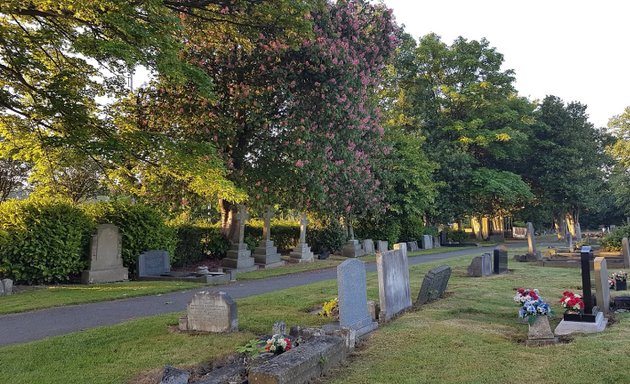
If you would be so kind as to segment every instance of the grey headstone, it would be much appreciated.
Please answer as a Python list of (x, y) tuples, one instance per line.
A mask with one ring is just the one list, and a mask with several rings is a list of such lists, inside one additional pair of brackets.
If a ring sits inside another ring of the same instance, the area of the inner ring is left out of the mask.
[(382, 253), (388, 251), (388, 242), (386, 241), (379, 240), (377, 243), (377, 251), (378, 253)]
[(97, 231), (91, 240), (89, 269), (82, 272), (81, 281), (86, 284), (91, 283), (99, 283), (121, 281), (128, 280), (128, 269), (123, 267), (122, 254), (122, 237), (117, 226), (112, 224), (102, 224), (97, 226)]
[(433, 236), (433, 247), (436, 248), (440, 248), (441, 246), (440, 242), (440, 238), (437, 236)]
[(342, 255), (345, 257), (353, 258), (361, 256), (363, 256), (363, 250), (359, 241), (359, 240), (354, 239), (350, 239), (342, 248)]
[(501, 245), (494, 248), (493, 252), (494, 256), (493, 263), (493, 273), (496, 274), (508, 273), (508, 251), (506, 245)]
[(432, 249), (433, 247), (433, 237), (430, 235), (423, 235), (422, 238), (422, 248), (425, 249)]
[(166, 366), (161, 379), (160, 384), (187, 384), (190, 376), (190, 373), (186, 371), (172, 367), (173, 366)]
[(0, 296), (5, 295), (11, 295), (13, 292), (13, 280), (9, 279), (4, 279), (0, 280)]
[(492, 260), (490, 254), (486, 253), (481, 256), (474, 257), (468, 269), (468, 275), (475, 277), (481, 277), (488, 276), (492, 274)]
[(533, 255), (537, 255), (536, 245), (535, 240), (535, 233), (533, 225), (530, 221), (527, 224), (527, 232), (528, 250), (528, 254)]
[(606, 316), (609, 312), (610, 308), (610, 290), (608, 280), (608, 273), (606, 259), (603, 257), (596, 257), (594, 260), (595, 285), (597, 302), (599, 308)]
[(451, 273), (451, 268), (446, 265), (441, 265), (431, 270), (425, 275), (417, 300), (415, 304), (416, 306), (424, 304), (428, 302), (436, 300), (442, 296), (446, 290)]
[(624, 262), (624, 268), (630, 268), (630, 244), (627, 237), (623, 237), (622, 240), (622, 251)]
[(4, 283), (3, 280), (0, 280), (0, 296), (2, 296), (6, 295), (4, 287)]
[(373, 240), (371, 239), (364, 239), (362, 242), (362, 246), (364, 255), (371, 255), (375, 253), (375, 249)]
[(187, 307), (187, 314), (185, 320), (179, 323), (181, 329), (185, 323), (185, 329), (181, 330), (212, 332), (234, 332), (238, 330), (237, 305), (227, 293), (223, 292), (214, 292), (202, 291), (196, 293)]
[(138, 258), (137, 271), (139, 277), (159, 276), (170, 273), (170, 260), (168, 252), (164, 250), (151, 250), (141, 254)]
[(379, 288), (380, 310), (379, 319), (386, 321), (407, 308), (411, 307), (412, 303), (411, 294), (409, 284), (409, 273), (407, 256), (405, 250), (393, 250), (377, 255), (377, 267)]
[(286, 335), (286, 323), (283, 321), (275, 321), (272, 330), (272, 335), (276, 335), (277, 334), (282, 335)]
[(396, 243), (398, 244), (394, 244), (393, 247), (394, 250), (401, 249), (405, 249), (409, 250), (409, 247), (407, 243)]
[(363, 261), (356, 259), (347, 259), (337, 267), (338, 302), (339, 304), (339, 320), (341, 326), (356, 330), (358, 337), (373, 330), (378, 326), (373, 322), (368, 311), (367, 302), (366, 273), (365, 265)]

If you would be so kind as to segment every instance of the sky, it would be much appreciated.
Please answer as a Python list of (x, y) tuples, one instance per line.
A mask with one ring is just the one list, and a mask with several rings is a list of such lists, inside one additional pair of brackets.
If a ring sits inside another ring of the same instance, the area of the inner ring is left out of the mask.
[(521, 96), (542, 100), (547, 95), (556, 95), (566, 102), (578, 101), (586, 105), (590, 120), (597, 128), (606, 126), (609, 118), (622, 113), (626, 106), (630, 106), (630, 21), (630, 1), (622, 0), (531, 0), (527, 1), (493, 0), (384, 0), (385, 4), (394, 11), (397, 22), (405, 25), (405, 31), (418, 38), (432, 32), (440, 36), (444, 42), (450, 45), (459, 35), (469, 40), (479, 40), (485, 37), (496, 50), (504, 55), (504, 69), (514, 69), (516, 78), (515, 86)]

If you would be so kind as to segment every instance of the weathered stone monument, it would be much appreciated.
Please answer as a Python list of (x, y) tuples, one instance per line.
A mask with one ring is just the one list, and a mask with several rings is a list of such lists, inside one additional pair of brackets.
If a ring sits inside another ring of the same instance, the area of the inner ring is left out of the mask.
[(607, 324), (607, 320), (602, 312), (596, 307), (594, 307), (591, 287), (590, 264), (592, 256), (592, 251), (590, 246), (583, 246), (580, 254), (582, 281), (582, 285), (583, 289), (582, 296), (584, 303), (584, 308), (583, 313), (577, 314), (565, 313), (563, 319), (554, 331), (555, 335), (565, 335), (573, 333), (589, 333), (600, 332), (604, 330)]
[(263, 240), (261, 240), (257, 248), (254, 249), (252, 257), (254, 257), (255, 263), (264, 268), (271, 268), (281, 266), (285, 263), (281, 260), (281, 256), (277, 251), (277, 246), (276, 248), (270, 236), (271, 226), (270, 222), (273, 215), (272, 207), (267, 206), (264, 214), (263, 215), (264, 222), (263, 229)]
[(419, 251), (420, 249), (418, 245), (417, 241), (410, 241), (412, 242), (407, 242), (408, 251), (413, 252)]
[(536, 260), (540, 260), (542, 257), (541, 253), (536, 249), (535, 234), (534, 228), (532, 223), (528, 221), (527, 226), (527, 230), (528, 252), (528, 256)]
[(0, 279), (0, 296), (4, 296), (11, 295), (13, 292), (13, 280), (6, 278), (8, 279)]
[(447, 288), (451, 273), (451, 267), (446, 265), (441, 265), (429, 271), (425, 276), (417, 299), (415, 305), (416, 306), (422, 305), (429, 302), (434, 301), (442, 297)]
[(423, 235), (421, 240), (422, 242), (422, 248), (425, 249), (431, 249), (434, 247), (433, 242), (433, 237), (430, 235)]
[(481, 277), (488, 276), (493, 274), (492, 265), (492, 256), (488, 253), (484, 253), (483, 255), (474, 257), (472, 261), (467, 270), (469, 276), (476, 277)]
[(247, 246), (244, 241), (245, 224), (249, 217), (245, 205), (239, 205), (236, 217), (236, 232), (235, 237), (237, 241), (232, 243), (231, 247), (227, 252), (226, 258), (222, 259), (222, 266), (228, 268), (236, 270), (238, 272), (244, 272), (256, 270), (255, 261), (253, 257), (251, 257), (251, 251), (247, 249)]
[(168, 252), (164, 250), (153, 250), (142, 253), (138, 258), (137, 269), (137, 274), (139, 278), (148, 277), (156, 277), (168, 274), (170, 273), (170, 260)]
[(314, 261), (314, 255), (310, 248), (306, 242), (306, 232), (308, 221), (306, 214), (303, 214), (300, 223), (300, 236), (298, 245), (296, 246), (290, 254), (290, 261), (298, 263), (305, 262), (310, 262)]
[(340, 326), (349, 328), (355, 331), (357, 337), (372, 331), (377, 328), (377, 323), (373, 321), (369, 313), (367, 302), (366, 271), (364, 262), (357, 259), (347, 259), (337, 267), (338, 302)]
[(187, 312), (186, 316), (180, 318), (179, 323), (180, 330), (189, 331), (218, 332), (238, 332), (237, 305), (227, 293), (223, 292), (214, 292), (202, 291), (195, 294), (187, 307)]
[(343, 246), (342, 251), (342, 255), (345, 257), (351, 257), (353, 258), (365, 255), (364, 254), (359, 241), (355, 239), (354, 234), (353, 228), (351, 223), (348, 223), (348, 229), (349, 239), (347, 243)]
[(374, 243), (372, 239), (364, 239), (362, 242), (362, 247), (364, 256), (365, 255), (371, 255), (375, 254), (375, 250)]
[(594, 262), (595, 284), (597, 304), (599, 309), (603, 312), (604, 316), (608, 315), (610, 310), (610, 289), (608, 281), (608, 272), (606, 260), (604, 257), (595, 257)]
[(623, 237), (622, 240), (622, 251), (624, 268), (630, 268), (630, 244), (627, 237)]
[(388, 251), (388, 242), (386, 241), (378, 240), (377, 245), (377, 253), (382, 253)]
[(403, 249), (407, 249), (408, 251), (408, 243), (397, 243), (393, 245), (393, 249), (396, 250)]
[(380, 312), (379, 319), (387, 321), (399, 313), (412, 306), (412, 302), (409, 283), (409, 276), (408, 261), (405, 249), (400, 249), (385, 252), (377, 255), (377, 269), (379, 288)]
[(576, 222), (575, 225), (575, 233), (576, 241), (581, 241), (582, 237), (582, 235), (581, 226), (579, 222)]
[(493, 251), (494, 258), (493, 259), (493, 273), (497, 274), (508, 273), (508, 251), (506, 245), (498, 245)]
[(437, 236), (433, 236), (432, 241), (433, 239), (433, 247), (436, 248), (440, 248), (441, 246), (440, 242), (440, 238)]
[(83, 284), (102, 283), (128, 280), (128, 269), (123, 266), (122, 254), (122, 236), (120, 235), (118, 227), (112, 224), (102, 224), (97, 227), (97, 233), (91, 238), (90, 255), (90, 262), (89, 269), (82, 272), (81, 280)]

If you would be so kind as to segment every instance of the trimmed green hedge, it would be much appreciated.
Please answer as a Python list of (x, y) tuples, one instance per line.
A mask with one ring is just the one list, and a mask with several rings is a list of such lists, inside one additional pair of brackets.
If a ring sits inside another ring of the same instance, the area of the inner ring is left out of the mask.
[(601, 246), (603, 250), (608, 251), (621, 251), (621, 243), (623, 237), (630, 237), (630, 225), (625, 225), (616, 228), (605, 236), (601, 241)]
[(222, 234), (218, 225), (202, 223), (200, 224), (182, 224), (175, 227), (177, 239), (177, 243), (172, 261), (174, 266), (184, 266), (210, 258), (213, 259), (220, 259), (224, 258), (229, 247), (229, 242)]
[(72, 277), (77, 276), (85, 269), (90, 237), (95, 225), (83, 211), (67, 202), (59, 201), (29, 199), (18, 201), (11, 201), (0, 204), (0, 227), (2, 234), (0, 238), (0, 274), (21, 283), (37, 284), (69, 281)]

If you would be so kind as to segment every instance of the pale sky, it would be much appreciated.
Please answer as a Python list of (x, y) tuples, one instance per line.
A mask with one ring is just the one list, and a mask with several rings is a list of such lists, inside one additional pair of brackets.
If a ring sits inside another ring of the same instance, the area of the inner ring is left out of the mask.
[(459, 35), (469, 40), (479, 40), (484, 37), (504, 56), (504, 69), (515, 69), (516, 87), (520, 95), (535, 99), (541, 99), (548, 95), (558, 96), (566, 102), (575, 100), (587, 105), (591, 122), (597, 127), (605, 126), (610, 118), (623, 112), (624, 108), (630, 105), (630, 75), (630, 0), (532, 0), (528, 1), (492, 0), (384, 0), (385, 4), (392, 9), (399, 25), (404, 23), (406, 31), (416, 38), (433, 32), (442, 37), (442, 41), (450, 45)]

